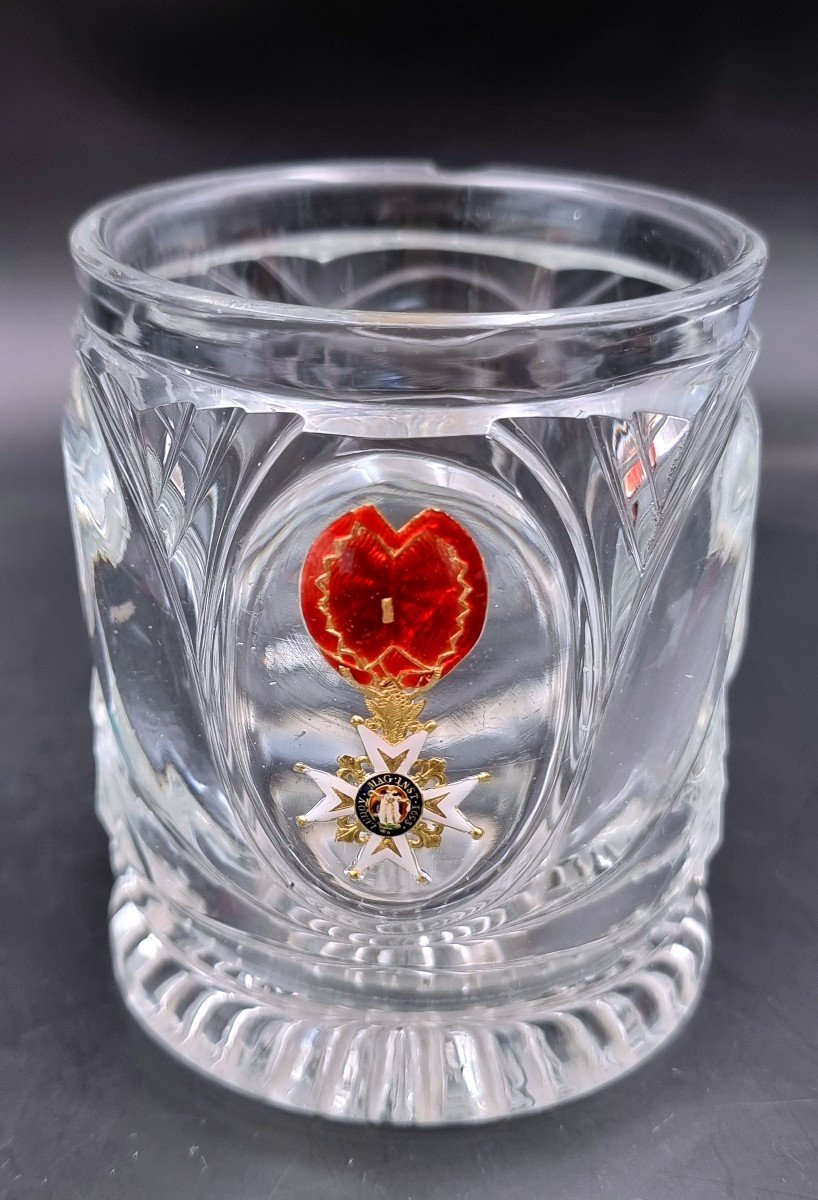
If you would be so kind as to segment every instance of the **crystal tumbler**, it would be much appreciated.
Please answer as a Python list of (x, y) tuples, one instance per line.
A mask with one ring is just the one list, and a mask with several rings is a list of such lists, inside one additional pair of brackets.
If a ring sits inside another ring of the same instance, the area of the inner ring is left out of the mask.
[(626, 184), (511, 169), (443, 170), (415, 162), (339, 163), (249, 170), (169, 183), (104, 203), (76, 226), (72, 246), (84, 297), (63, 444), (82, 598), (94, 659), (92, 694), (99, 814), (111, 838), (111, 938), (116, 976), (130, 1012), (171, 1053), (229, 1087), (278, 1105), (337, 1118), (411, 1124), (480, 1121), (542, 1108), (593, 1089), (631, 1069), (670, 1037), (695, 1006), (709, 955), (706, 867), (720, 839), (725, 750), (725, 688), (736, 665), (745, 625), (758, 461), (757, 417), (744, 385), (756, 350), (748, 322), (765, 257), (761, 239), (731, 216), (685, 198)]

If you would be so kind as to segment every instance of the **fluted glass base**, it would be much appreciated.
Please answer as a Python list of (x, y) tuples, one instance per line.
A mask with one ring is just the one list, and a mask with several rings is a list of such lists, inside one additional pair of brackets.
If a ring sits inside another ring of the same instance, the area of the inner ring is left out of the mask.
[(130, 1011), (147, 1032), (178, 1059), (235, 1090), (271, 1104), (342, 1120), (421, 1125), (480, 1122), (542, 1110), (593, 1091), (635, 1068), (672, 1038), (696, 1007), (710, 954), (709, 915), (705, 892), (699, 890), (651, 932), (644, 957), (635, 962), (628, 955), (586, 990), (483, 1009), (476, 1007), (427, 1014), (325, 1007), (270, 990), (263, 998), (222, 977), (211, 945), (191, 945), (191, 934), (138, 878), (126, 876), (117, 883), (112, 900), (111, 933), (115, 973)]

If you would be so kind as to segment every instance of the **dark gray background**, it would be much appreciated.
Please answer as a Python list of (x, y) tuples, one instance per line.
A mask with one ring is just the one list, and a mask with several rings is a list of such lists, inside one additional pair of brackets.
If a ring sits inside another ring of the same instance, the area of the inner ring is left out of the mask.
[[(0, 649), (2, 832), (0, 907), (0, 1196), (13, 1198), (267, 1200), (480, 1198), (510, 1200), (757, 1200), (818, 1196), (818, 963), (817, 646), (818, 542), (818, 419), (813, 405), (818, 366), (818, 94), (814, 83), (815, 27), (785, 2), (757, 15), (726, 3), (500, 5), (493, 15), (460, 3), (377, 6), (366, 0), (325, 5), (254, 0), (96, 0), (85, 4), (5, 1), (0, 69), (0, 145), (3, 163), (0, 413)], [(108, 966), (105, 909), (109, 884), (105, 840), (93, 816), (87, 657), (75, 588), (57, 445), (58, 423), (70, 358), (68, 331), (75, 297), (64, 241), (66, 225), (84, 206), (115, 190), (185, 172), (239, 163), (348, 155), (412, 155), (452, 164), (519, 162), (618, 174), (695, 192), (739, 211), (767, 234), (773, 256), (757, 314), (763, 345), (754, 380), (767, 436), (749, 648), (731, 695), (730, 779), (725, 844), (714, 863), (715, 961), (702, 1005), (688, 1029), (661, 1057), (607, 1092), (548, 1114), (492, 1127), (432, 1132), (365, 1130), (290, 1116), (226, 1095), (169, 1061), (135, 1030), (118, 1002)]]

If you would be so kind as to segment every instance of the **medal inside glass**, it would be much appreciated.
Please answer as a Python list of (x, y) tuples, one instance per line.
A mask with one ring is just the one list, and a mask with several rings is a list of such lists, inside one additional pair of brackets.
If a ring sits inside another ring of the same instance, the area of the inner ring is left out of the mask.
[(705, 878), (722, 830), (727, 686), (738, 662), (746, 621), (760, 436), (746, 380), (757, 350), (749, 319), (765, 256), (760, 238), (733, 218), (694, 201), (625, 184), (503, 169), (453, 173), (417, 163), (339, 163), (262, 169), (170, 184), (109, 202), (82, 220), (72, 240), (84, 296), (64, 448), (81, 595), (94, 654), (92, 694), (99, 814), (109, 833), (115, 883), (110, 912), (114, 969), (128, 1007), (150, 1034), (188, 1065), (257, 1099), (335, 1118), (416, 1125), (482, 1121), (545, 1108), (613, 1081), (664, 1045), (690, 1015), (700, 994), (711, 947)]

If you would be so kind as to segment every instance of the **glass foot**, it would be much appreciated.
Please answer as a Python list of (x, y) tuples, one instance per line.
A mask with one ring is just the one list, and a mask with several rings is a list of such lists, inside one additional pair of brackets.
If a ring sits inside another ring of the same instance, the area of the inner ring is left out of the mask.
[(644, 956), (619, 963), (586, 989), (497, 1008), (475, 1007), (441, 1013), (377, 1011), (312, 1006), (301, 998), (268, 991), (265, 996), (221, 975), (214, 948), (184, 944), (171, 941), (175, 923), (141, 881), (125, 875), (116, 886), (112, 901), (111, 935), (116, 976), (129, 1010), (148, 1033), (178, 1059), (233, 1089), (267, 1103), (335, 1119), (403, 1125), (433, 1125), (482, 1122), (541, 1110), (591, 1092), (628, 1072), (662, 1047), (679, 1029), (696, 1006), (709, 958), (709, 912), (703, 890), (657, 929)]

